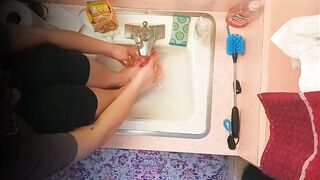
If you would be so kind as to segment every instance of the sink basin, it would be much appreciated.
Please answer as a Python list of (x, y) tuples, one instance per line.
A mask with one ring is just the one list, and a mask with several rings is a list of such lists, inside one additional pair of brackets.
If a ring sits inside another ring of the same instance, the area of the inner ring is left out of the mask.
[[(147, 135), (177, 137), (196, 138), (201, 138), (207, 135), (210, 129), (211, 115), (211, 104), (213, 80), (213, 64), (215, 25), (213, 17), (206, 13), (188, 12), (175, 12), (125, 9), (119, 9), (115, 8), (116, 16), (119, 23), (119, 29), (117, 34), (111, 37), (103, 37), (104, 40), (114, 43), (126, 45), (134, 45), (134, 41), (125, 38), (124, 29), (125, 24), (140, 24), (144, 21), (148, 21), (149, 24), (164, 24), (166, 28), (165, 31), (165, 38), (155, 42), (154, 48), (158, 51), (160, 64), (163, 66), (163, 76), (158, 85), (139, 97), (134, 106), (128, 118), (119, 128), (117, 133), (126, 134)], [(188, 43), (187, 47), (182, 47), (169, 45), (172, 26), (172, 16), (175, 14), (187, 15), (191, 17), (188, 38)], [(121, 69), (119, 62), (106, 60), (106, 57), (99, 56), (98, 59), (105, 64), (113, 69)], [(206, 20), (205, 26), (201, 23), (201, 28), (199, 32), (199, 19)]]

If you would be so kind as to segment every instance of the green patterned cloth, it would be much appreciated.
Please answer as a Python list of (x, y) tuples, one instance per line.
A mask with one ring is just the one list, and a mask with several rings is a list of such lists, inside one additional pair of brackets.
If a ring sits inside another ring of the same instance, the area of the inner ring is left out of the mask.
[(171, 45), (180, 46), (187, 46), (188, 36), (189, 24), (191, 19), (189, 16), (175, 15), (173, 17), (173, 22), (172, 27), (171, 36), (169, 44)]

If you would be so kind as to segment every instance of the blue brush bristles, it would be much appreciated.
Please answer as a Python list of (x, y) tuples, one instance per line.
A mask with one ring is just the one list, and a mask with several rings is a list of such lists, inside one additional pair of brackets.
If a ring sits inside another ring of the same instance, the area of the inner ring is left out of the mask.
[(226, 43), (226, 48), (227, 54), (231, 55), (234, 54), (243, 54), (244, 52), (244, 40), (242, 36), (238, 34), (232, 34), (228, 35)]

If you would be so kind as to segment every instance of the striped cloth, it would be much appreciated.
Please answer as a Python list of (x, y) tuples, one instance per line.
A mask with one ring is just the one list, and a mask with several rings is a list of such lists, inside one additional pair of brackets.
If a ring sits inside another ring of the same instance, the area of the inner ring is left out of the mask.
[(320, 179), (320, 149), (319, 145), (320, 129), (320, 91), (315, 92), (299, 93), (263, 93), (258, 95), (258, 96), (264, 107), (267, 116), (270, 122), (270, 136), (260, 162), (263, 172), (267, 175), (277, 180), (313, 180)]

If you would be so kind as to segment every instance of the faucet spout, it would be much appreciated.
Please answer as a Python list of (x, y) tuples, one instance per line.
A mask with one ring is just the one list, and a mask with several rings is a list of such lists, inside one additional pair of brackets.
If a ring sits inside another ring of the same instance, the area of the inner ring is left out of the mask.
[(165, 35), (165, 25), (148, 26), (148, 21), (143, 21), (142, 26), (130, 25), (126, 24), (125, 27), (125, 32), (126, 38), (133, 39), (134, 39), (137, 48), (140, 56), (150, 56), (152, 48), (156, 40), (160, 39), (164, 39)]

